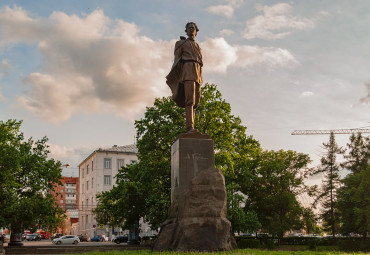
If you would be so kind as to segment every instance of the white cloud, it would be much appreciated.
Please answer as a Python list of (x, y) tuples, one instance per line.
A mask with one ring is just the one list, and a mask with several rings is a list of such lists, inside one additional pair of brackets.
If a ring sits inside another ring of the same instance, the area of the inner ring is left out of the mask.
[(102, 10), (97, 10), (86, 16), (82, 17), (55, 12), (47, 19), (33, 18), (22, 9), (17, 7), (13, 9), (6, 7), (0, 9), (0, 30), (1, 44), (19, 42), (35, 42), (46, 60), (42, 72), (32, 73), (23, 79), (28, 88), (27, 94), (18, 96), (19, 102), (32, 112), (50, 122), (56, 123), (66, 120), (75, 113), (81, 112), (85, 113), (98, 111), (105, 112), (113, 111), (118, 115), (131, 119), (144, 110), (146, 105), (151, 104), (154, 98), (168, 93), (168, 89), (165, 83), (165, 77), (171, 66), (172, 52), (167, 49), (173, 48), (174, 42), (154, 41), (147, 37), (139, 35), (139, 28), (134, 24), (128, 23), (121, 20), (113, 21), (106, 17)]
[(10, 73), (12, 69), (12, 65), (7, 61), (9, 60), (3, 59), (0, 64), (0, 78), (4, 75), (6, 75)]
[(364, 97), (360, 99), (360, 103), (365, 104), (369, 104), (370, 102), (370, 83), (369, 83), (365, 84), (365, 85), (367, 89), (367, 94), (368, 92), (367, 96)]
[[(22, 9), (17, 7), (13, 8), (5, 7), (0, 10), (0, 45), (31, 42), (36, 44), (45, 61), (41, 69), (25, 76), (23, 81), (28, 91), (18, 96), (18, 102), (34, 114), (50, 122), (55, 123), (63, 122), (75, 114), (100, 112), (118, 115), (131, 120), (144, 111), (146, 106), (152, 104), (154, 98), (171, 94), (164, 80), (172, 65), (174, 41), (155, 41), (147, 37), (139, 35), (139, 28), (134, 24), (119, 20), (112, 21), (100, 10), (96, 10), (90, 14), (82, 17), (56, 12), (46, 19), (34, 18)], [(204, 72), (225, 72), (230, 68), (252, 68), (259, 65), (265, 65), (268, 69), (288, 66), (296, 62), (291, 53), (285, 49), (242, 45), (230, 45), (225, 39), (221, 38), (210, 38), (200, 44), (203, 52), (205, 65)], [(27, 31), (23, 31), (19, 26), (27, 27)]]
[(93, 148), (85, 146), (69, 147), (64, 146), (60, 146), (56, 144), (53, 144), (49, 143), (49, 152), (50, 150), (49, 158), (53, 158), (54, 160), (59, 161), (63, 165), (67, 165), (68, 163), (69, 167), (68, 168), (64, 167), (62, 167), (62, 172), (63, 176), (70, 176), (70, 175), (78, 177), (78, 165), (91, 153), (98, 148)]
[(215, 72), (226, 72), (228, 67), (235, 63), (237, 59), (236, 49), (232, 46), (226, 42), (224, 38), (215, 38), (213, 39), (208, 39), (204, 42), (200, 44), (202, 51), (205, 65), (203, 70), (207, 70)]
[(257, 66), (264, 65), (269, 69), (274, 69), (280, 67), (288, 67), (297, 63), (293, 55), (287, 50), (278, 48), (241, 45), (231, 45), (223, 38), (214, 38), (212, 39), (208, 39), (203, 43), (201, 44), (205, 65), (205, 70), (215, 72), (226, 72), (228, 68), (233, 67), (245, 69), (251, 68)]
[(226, 29), (224, 29), (220, 31), (219, 34), (219, 35), (224, 36), (228, 36), (234, 34), (234, 31)]
[(306, 92), (302, 92), (300, 96), (301, 97), (309, 97), (314, 95), (314, 93), (310, 91), (304, 91)]
[(298, 30), (302, 30), (311, 29), (315, 27), (314, 20), (291, 15), (292, 5), (285, 3), (280, 3), (271, 6), (267, 6), (257, 5), (256, 8), (258, 12), (263, 12), (263, 14), (256, 17), (252, 19), (247, 21), (243, 36), (248, 39), (252, 39), (256, 38), (265, 39), (271, 40), (280, 39), (288, 35), (294, 31)]
[[(1, 80), (2, 79), (4, 75), (8, 75), (11, 71), (12, 70), (12, 66), (8, 63), (8, 60), (4, 59), (2, 61), (1, 59), (0, 66), (0, 82)], [(0, 100), (5, 100), (5, 98), (2, 94), (1, 90), (1, 86), (0, 87)], [(1, 83), (0, 84), (1, 85)]]
[(215, 14), (219, 15), (224, 16), (227, 18), (231, 18), (232, 17), (234, 12), (234, 8), (228, 5), (218, 5), (216, 6), (211, 6), (207, 8), (208, 11)]
[(220, 5), (210, 6), (206, 10), (214, 14), (226, 17), (226, 18), (230, 18), (232, 17), (234, 13), (234, 9), (241, 6), (242, 5), (244, 1), (242, 0), (226, 0), (226, 3), (228, 3), (224, 5)]

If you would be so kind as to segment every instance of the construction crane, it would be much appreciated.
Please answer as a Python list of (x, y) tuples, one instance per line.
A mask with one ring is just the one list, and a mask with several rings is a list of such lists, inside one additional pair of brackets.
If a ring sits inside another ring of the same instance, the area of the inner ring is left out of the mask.
[(370, 133), (370, 129), (360, 128), (357, 128), (353, 129), (342, 129), (324, 130), (296, 130), (291, 133), (291, 135), (320, 135), (333, 133), (336, 134), (343, 134), (362, 133)]

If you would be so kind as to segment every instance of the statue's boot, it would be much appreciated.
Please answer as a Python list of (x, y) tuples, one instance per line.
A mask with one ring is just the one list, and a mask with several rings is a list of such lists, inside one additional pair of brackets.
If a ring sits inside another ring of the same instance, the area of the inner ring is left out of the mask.
[(194, 119), (193, 106), (187, 106), (186, 108), (185, 106), (186, 120), (186, 125), (187, 131), (188, 133), (197, 131), (194, 128)]

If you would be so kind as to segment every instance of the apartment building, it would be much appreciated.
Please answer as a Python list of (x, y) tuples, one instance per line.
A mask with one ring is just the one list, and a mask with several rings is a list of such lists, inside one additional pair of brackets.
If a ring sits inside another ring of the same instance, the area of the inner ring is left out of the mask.
[(105, 234), (107, 237), (111, 231), (108, 231), (107, 227), (99, 228), (92, 211), (97, 206), (96, 195), (104, 191), (109, 191), (116, 183), (115, 177), (121, 167), (136, 162), (137, 160), (137, 155), (138, 151), (135, 145), (118, 146), (114, 145), (113, 147), (107, 148), (100, 148), (94, 151), (85, 159), (79, 164), (79, 180), (80, 178), (79, 187), (80, 194), (79, 203), (79, 230), (81, 234), (85, 234), (91, 237), (97, 234)]
[(79, 178), (77, 177), (62, 177), (61, 181), (62, 185), (57, 185), (52, 193), (53, 195), (56, 199), (57, 204), (65, 211), (72, 209), (78, 209), (79, 201)]

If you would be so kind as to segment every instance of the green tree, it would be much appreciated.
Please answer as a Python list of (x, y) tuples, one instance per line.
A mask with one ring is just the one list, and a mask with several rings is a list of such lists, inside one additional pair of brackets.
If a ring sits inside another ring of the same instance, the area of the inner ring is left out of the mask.
[(117, 197), (116, 192), (118, 191), (114, 186), (113, 190), (104, 192), (97, 194), (96, 198), (98, 203), (96, 208), (94, 208), (92, 212), (95, 216), (97, 223), (100, 224), (108, 225), (112, 227), (112, 233), (114, 233), (114, 228), (117, 226), (123, 226), (122, 222), (119, 222), (119, 219), (117, 219), (117, 200), (114, 198)]
[[(127, 225), (135, 224), (142, 217), (151, 224), (152, 228), (158, 228), (167, 218), (167, 211), (170, 205), (171, 169), (171, 146), (179, 134), (186, 132), (184, 109), (177, 107), (170, 97), (156, 99), (152, 107), (148, 107), (143, 118), (135, 122), (137, 133), (137, 145), (139, 152), (139, 160), (137, 164), (131, 165), (120, 170), (117, 176), (117, 189), (119, 189), (117, 200), (120, 207), (121, 219)], [(221, 169), (225, 176), (227, 185), (233, 182), (245, 189), (251, 184), (247, 179), (251, 174), (249, 170), (260, 151), (259, 143), (250, 136), (245, 135), (246, 128), (241, 123), (241, 119), (231, 114), (231, 107), (222, 97), (215, 85), (206, 84), (202, 89), (202, 99), (196, 113), (195, 126), (200, 132), (209, 134), (214, 141), (215, 153), (215, 165)]]
[(343, 167), (344, 167), (349, 170), (352, 174), (356, 174), (365, 169), (366, 169), (369, 163), (370, 157), (370, 139), (369, 137), (365, 137), (360, 133), (356, 133), (358, 134), (352, 134), (350, 137), (350, 143), (347, 143), (348, 153), (345, 154), (344, 157), (347, 160), (343, 163)]
[(323, 143), (324, 148), (326, 151), (325, 155), (321, 159), (321, 165), (314, 170), (312, 174), (314, 175), (320, 173), (324, 174), (324, 179), (321, 187), (318, 191), (314, 204), (321, 203), (322, 208), (320, 216), (323, 221), (323, 229), (326, 231), (330, 231), (334, 238), (338, 232), (339, 224), (339, 215), (338, 211), (336, 207), (337, 197), (337, 190), (340, 184), (340, 179), (339, 175), (340, 165), (337, 161), (336, 158), (338, 154), (343, 154), (344, 150), (336, 144), (334, 133), (332, 131), (328, 143)]
[(324, 231), (323, 231), (321, 226), (319, 225), (315, 225), (313, 231), (314, 234), (317, 234), (321, 236), (324, 234)]
[(303, 208), (302, 213), (302, 217), (305, 230), (306, 228), (306, 233), (309, 234), (310, 234), (314, 233), (316, 224), (317, 222), (316, 216), (312, 208)]
[(361, 132), (357, 134), (351, 134), (350, 141), (347, 145), (349, 153), (344, 156), (346, 160), (344, 164), (343, 164), (350, 172), (342, 181), (343, 186), (338, 190), (338, 202), (337, 206), (340, 212), (341, 220), (341, 225), (340, 230), (342, 234), (347, 234), (351, 232), (361, 234), (364, 238), (370, 230), (370, 169), (369, 165), (370, 157), (370, 138), (361, 136)]
[(241, 193), (239, 184), (232, 183), (227, 186), (227, 203), (228, 207), (227, 214), (227, 218), (230, 219), (232, 226), (232, 231), (240, 233), (240, 232), (251, 233), (255, 232), (262, 227), (258, 219), (257, 214), (253, 211), (246, 211), (245, 208), (246, 194)]
[(339, 189), (338, 194), (338, 207), (341, 213), (341, 232), (344, 234), (352, 233), (356, 233), (361, 234), (365, 239), (370, 230), (370, 166), (356, 174), (348, 174), (343, 181), (344, 186)]
[(60, 164), (52, 159), (48, 159), (48, 153), (47, 138), (45, 137), (40, 140), (35, 141), (31, 138), (24, 140), (23, 132), (20, 132), (21, 121), (9, 120), (6, 122), (0, 121), (0, 192), (2, 195), (0, 202), (0, 225), (3, 227), (10, 227), (12, 234), (11, 238), (13, 241), (15, 237), (13, 234), (27, 228), (31, 228), (37, 225), (54, 227), (61, 222), (61, 209), (56, 206), (54, 199), (50, 192), (54, 189), (55, 184), (60, 182), (61, 175)]
[(308, 155), (291, 151), (281, 151), (264, 151), (259, 158), (258, 168), (256, 170), (256, 175), (253, 180), (253, 189), (248, 195), (247, 206), (247, 210), (256, 211), (263, 230), (281, 239), (286, 231), (294, 229), (298, 229), (302, 227), (302, 222), (300, 218), (303, 209), (297, 199), (297, 195), (304, 193), (307, 189), (304, 183), (304, 179), (307, 171), (306, 167), (310, 160)]

